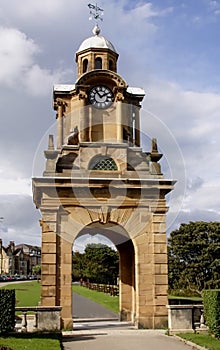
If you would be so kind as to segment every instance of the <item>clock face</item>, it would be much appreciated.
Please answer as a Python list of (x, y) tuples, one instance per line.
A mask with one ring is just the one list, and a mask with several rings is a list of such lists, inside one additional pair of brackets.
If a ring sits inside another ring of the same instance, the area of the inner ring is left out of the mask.
[(89, 93), (89, 100), (91, 104), (95, 107), (99, 109), (104, 109), (110, 107), (113, 102), (114, 98), (112, 91), (107, 87), (105, 86), (99, 85), (101, 86), (96, 86), (91, 89)]

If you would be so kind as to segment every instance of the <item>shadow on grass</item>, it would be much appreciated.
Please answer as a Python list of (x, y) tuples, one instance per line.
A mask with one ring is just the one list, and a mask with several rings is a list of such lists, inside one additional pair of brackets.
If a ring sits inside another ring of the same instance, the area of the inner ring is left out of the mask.
[(37, 333), (16, 333), (12, 332), (14, 333), (7, 333), (7, 335), (5, 334), (0, 334), (0, 337), (6, 339), (9, 337), (24, 339), (51, 339), (60, 340), (62, 339), (62, 335), (61, 332), (47, 333), (43, 332), (45, 333), (35, 332)]

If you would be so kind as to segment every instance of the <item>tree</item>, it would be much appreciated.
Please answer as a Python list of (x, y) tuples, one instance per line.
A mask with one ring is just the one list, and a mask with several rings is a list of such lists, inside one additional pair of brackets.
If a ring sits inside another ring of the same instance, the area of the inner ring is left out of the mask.
[(172, 290), (187, 290), (201, 294), (202, 289), (213, 288), (220, 288), (220, 222), (191, 222), (188, 224), (181, 224), (179, 229), (172, 232), (168, 240), (168, 256), (169, 288)]
[(39, 280), (41, 272), (41, 265), (36, 265), (32, 267), (32, 273), (37, 276), (38, 281)]
[(88, 244), (85, 249), (85, 252), (82, 254), (78, 252), (73, 252), (73, 274), (74, 278), (81, 278), (88, 279), (92, 282), (108, 284), (116, 284), (117, 278), (119, 271), (119, 259), (117, 251), (106, 245), (100, 244)]

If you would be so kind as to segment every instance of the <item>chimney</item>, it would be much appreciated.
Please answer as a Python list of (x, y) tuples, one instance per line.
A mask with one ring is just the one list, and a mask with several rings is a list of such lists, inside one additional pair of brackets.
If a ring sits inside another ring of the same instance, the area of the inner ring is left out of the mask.
[(0, 253), (2, 250), (2, 239), (0, 239)]
[(13, 253), (15, 249), (15, 246), (14, 241), (10, 241), (10, 244), (9, 244), (11, 248), (11, 252)]

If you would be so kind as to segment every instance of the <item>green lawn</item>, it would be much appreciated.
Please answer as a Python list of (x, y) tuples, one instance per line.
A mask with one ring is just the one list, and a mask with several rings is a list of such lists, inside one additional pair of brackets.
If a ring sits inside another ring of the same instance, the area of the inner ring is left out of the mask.
[(23, 350), (27, 349), (36, 350), (61, 350), (61, 346), (60, 343), (61, 339), (61, 335), (57, 334), (35, 334), (31, 333), (33, 334), (19, 334), (12, 337), (0, 337), (0, 347), (4, 345), (9, 347), (13, 349), (14, 350)]
[(196, 334), (192, 333), (192, 334), (187, 333), (187, 334), (182, 333), (177, 335), (184, 339), (185, 339), (201, 346), (206, 348), (210, 350), (220, 350), (220, 340), (217, 339), (207, 334)]
[(73, 285), (73, 291), (76, 293), (81, 295), (98, 303), (104, 306), (108, 309), (112, 311), (117, 314), (118, 314), (119, 310), (119, 297), (115, 296), (111, 296), (102, 292), (94, 291), (84, 287), (77, 285)]
[(16, 306), (19, 307), (38, 306), (38, 304), (40, 300), (40, 293), (41, 283), (37, 281), (30, 281), (32, 282), (16, 283), (11, 283), (3, 287), (2, 288), (0, 284), (1, 289), (15, 289), (16, 297)]

